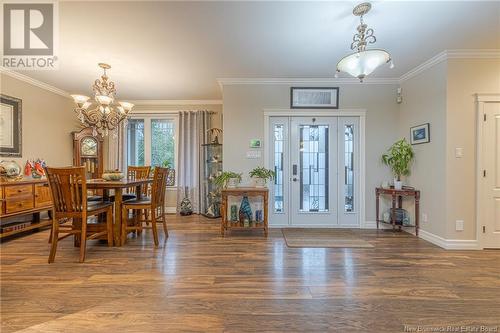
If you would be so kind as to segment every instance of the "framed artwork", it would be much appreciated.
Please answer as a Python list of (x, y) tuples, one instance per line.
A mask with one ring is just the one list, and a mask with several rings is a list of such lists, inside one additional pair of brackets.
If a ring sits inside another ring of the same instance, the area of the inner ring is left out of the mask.
[(22, 157), (22, 103), (21, 99), (16, 98), (2, 94), (0, 96), (0, 156), (18, 157)]
[(430, 123), (420, 125), (416, 126), (410, 128), (410, 141), (412, 145), (421, 144), (430, 142)]
[(291, 109), (339, 109), (339, 87), (291, 87)]

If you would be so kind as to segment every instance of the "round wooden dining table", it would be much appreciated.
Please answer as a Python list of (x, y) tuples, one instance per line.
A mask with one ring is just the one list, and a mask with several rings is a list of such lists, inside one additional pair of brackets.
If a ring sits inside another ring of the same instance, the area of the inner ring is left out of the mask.
[(102, 179), (95, 179), (87, 180), (87, 189), (98, 190), (103, 190), (103, 200), (107, 200), (109, 197), (109, 191), (114, 190), (115, 201), (114, 202), (114, 224), (113, 232), (114, 246), (123, 246), (121, 238), (121, 210), (123, 189), (135, 187), (136, 188), (135, 192), (138, 199), (140, 199), (142, 195), (142, 187), (153, 182), (152, 178), (148, 179), (124, 179), (116, 181), (109, 181)]

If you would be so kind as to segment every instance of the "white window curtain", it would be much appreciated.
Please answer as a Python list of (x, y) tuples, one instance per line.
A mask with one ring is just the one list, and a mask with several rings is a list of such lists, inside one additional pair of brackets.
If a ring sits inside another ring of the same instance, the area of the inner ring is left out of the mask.
[(207, 143), (207, 131), (211, 126), (211, 111), (180, 111), (179, 116), (178, 153), (177, 172), (177, 205), (179, 206), (184, 197), (187, 196), (191, 202), (194, 213), (200, 213), (200, 204), (201, 200), (200, 196), (201, 174), (203, 163), (200, 158), (201, 154), (201, 144)]
[(127, 172), (126, 157), (126, 148), (127, 144), (126, 139), (126, 122), (123, 122), (118, 125), (116, 136), (114, 134), (110, 133), (107, 138), (108, 143), (107, 156), (107, 164), (105, 167), (106, 170), (111, 170), (118, 169), (125, 173)]

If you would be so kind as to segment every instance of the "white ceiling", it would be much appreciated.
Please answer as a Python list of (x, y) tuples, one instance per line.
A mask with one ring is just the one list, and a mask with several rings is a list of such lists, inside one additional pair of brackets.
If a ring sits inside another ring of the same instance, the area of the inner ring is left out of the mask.
[[(332, 78), (337, 61), (350, 51), (349, 45), (359, 20), (350, 13), (356, 2), (171, 2), (60, 2), (60, 46), (58, 71), (23, 71), (24, 74), (72, 93), (90, 94), (90, 86), (100, 73), (97, 62), (109, 62), (113, 67), (107, 74), (117, 83), (119, 99), (218, 99), (222, 95), (215, 79), (222, 77), (245, 78), (306, 78)], [(365, 18), (365, 22), (374, 29), (378, 40), (374, 46), (387, 49), (393, 57), (396, 67), (391, 70), (386, 66), (376, 71), (373, 76), (381, 78), (398, 77), (445, 49), (500, 49), (500, 1), (485, 2), (403, 2), (387, 1), (373, 3), (373, 8)]]

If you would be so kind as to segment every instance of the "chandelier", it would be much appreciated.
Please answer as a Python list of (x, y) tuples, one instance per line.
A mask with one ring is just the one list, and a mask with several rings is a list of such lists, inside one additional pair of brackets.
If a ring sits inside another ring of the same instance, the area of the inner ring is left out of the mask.
[(338, 62), (335, 77), (338, 77), (338, 73), (345, 72), (354, 77), (356, 77), (362, 82), (365, 77), (373, 72), (379, 66), (386, 63), (390, 63), (390, 68), (394, 67), (390, 54), (386, 51), (382, 49), (366, 49), (367, 44), (372, 44), (376, 42), (376, 38), (374, 35), (374, 30), (371, 28), (367, 29), (367, 25), (363, 22), (363, 17), (371, 8), (371, 3), (362, 3), (353, 8), (353, 14), (360, 17), (360, 23), (357, 28), (357, 33), (354, 34), (350, 48), (357, 52), (347, 55)]
[(108, 80), (108, 76), (106, 74), (106, 70), (112, 68), (109, 64), (99, 63), (99, 67), (103, 69), (103, 74), (100, 79), (96, 79), (92, 87), (94, 94), (94, 98), (92, 101), (89, 97), (82, 95), (71, 95), (76, 103), (75, 111), (79, 120), (87, 127), (93, 127), (93, 135), (108, 135), (109, 131), (115, 131), (118, 125), (128, 117), (128, 113), (132, 110), (134, 104), (121, 101), (115, 101), (115, 95), (116, 91), (114, 82)]

